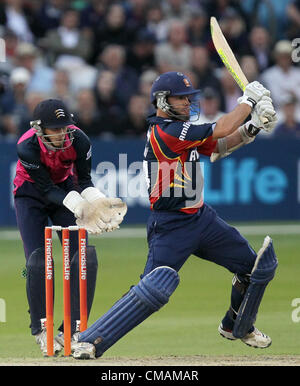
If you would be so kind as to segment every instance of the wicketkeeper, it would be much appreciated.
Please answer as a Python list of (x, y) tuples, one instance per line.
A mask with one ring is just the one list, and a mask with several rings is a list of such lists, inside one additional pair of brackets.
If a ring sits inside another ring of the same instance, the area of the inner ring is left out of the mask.
[[(194, 125), (190, 121), (191, 116), (197, 119), (199, 91), (194, 89), (189, 78), (180, 72), (168, 72), (159, 76), (152, 85), (151, 100), (156, 109), (156, 114), (149, 117), (149, 130), (144, 156), (145, 173), (148, 187), (151, 211), (147, 227), (147, 236), (149, 251), (144, 271), (139, 282), (106, 313), (85, 331), (78, 335), (78, 343), (73, 345), (75, 358), (90, 358), (99, 357), (124, 335), (168, 302), (179, 283), (178, 272), (191, 254), (222, 266), (234, 274), (233, 278), (230, 305), (218, 328), (219, 333), (224, 337), (231, 340), (239, 339), (249, 346), (263, 348), (270, 346), (271, 338), (257, 329), (254, 324), (260, 303), (267, 285), (274, 276), (277, 265), (277, 260), (271, 239), (267, 236), (258, 254), (253, 250), (246, 239), (235, 229), (222, 220), (212, 208), (203, 202), (201, 193), (203, 184), (199, 161), (201, 155), (210, 156), (211, 162), (227, 156), (237, 149), (254, 141), (260, 130), (271, 132), (276, 124), (277, 120), (270, 96), (270, 92), (257, 82), (250, 83), (246, 88), (235, 109), (213, 123)], [(262, 124), (260, 117), (268, 119), (268, 123)], [(245, 122), (251, 113), (251, 119)], [(217, 285), (212, 280), (211, 285)]]
[[(31, 323), (31, 331), (46, 356), (46, 332), (41, 323), (45, 316), (45, 292), (44, 229), (49, 220), (55, 225), (65, 227), (77, 224), (85, 228), (89, 233), (96, 234), (115, 230), (122, 221), (127, 209), (125, 204), (118, 198), (108, 198), (95, 187), (91, 180), (91, 145), (89, 139), (84, 132), (74, 125), (72, 116), (63, 102), (55, 99), (43, 100), (37, 105), (34, 111), (30, 129), (18, 140), (17, 147), (18, 159), (14, 184), (14, 198), (17, 223), (23, 242), (26, 261), (26, 287)], [(71, 232), (70, 238), (71, 274), (71, 297), (72, 335), (76, 329), (76, 321), (80, 319), (79, 298), (79, 280), (78, 237), (77, 232)], [(87, 246), (87, 301), (89, 314), (92, 305), (96, 281), (98, 263), (95, 246)], [(64, 343), (63, 324), (58, 329), (62, 332), (55, 337), (54, 348), (55, 354), (60, 351)], [(57, 233), (61, 242), (61, 232)]]

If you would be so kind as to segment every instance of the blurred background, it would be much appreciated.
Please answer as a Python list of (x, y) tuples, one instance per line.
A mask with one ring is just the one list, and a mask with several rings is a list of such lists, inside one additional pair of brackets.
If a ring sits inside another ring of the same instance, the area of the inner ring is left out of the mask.
[[(219, 59), (210, 36), (209, 21), (211, 16), (217, 17), (223, 31), (249, 81), (258, 80), (270, 89), (279, 120), (276, 128), (271, 135), (261, 133), (253, 146), (246, 147), (212, 166), (207, 159), (203, 159), (205, 176), (205, 200), (216, 208), (228, 220), (238, 221), (267, 220), (298, 220), (300, 196), (300, 32), (300, 1), (288, 0), (243, 0), (133, 0), (119, 1), (97, 0), (46, 0), (3, 0), (0, 5), (0, 36), (6, 59), (0, 62), (0, 137), (1, 187), (0, 226), (15, 226), (15, 220), (11, 194), (16, 158), (15, 143), (28, 128), (34, 106), (43, 99), (52, 97), (64, 100), (74, 114), (78, 126), (91, 137), (93, 145), (93, 178), (96, 185), (112, 194), (121, 196), (120, 187), (126, 178), (135, 185), (136, 197), (124, 197), (130, 209), (126, 217), (126, 223), (144, 223), (148, 215), (149, 206), (142, 175), (139, 171), (129, 173), (120, 161), (119, 154), (127, 154), (128, 167), (133, 162), (142, 160), (147, 126), (146, 117), (153, 112), (149, 97), (151, 84), (160, 73), (173, 70), (185, 72), (191, 78), (195, 87), (202, 89), (200, 122), (212, 122), (235, 107), (241, 92)], [(117, 188), (109, 192), (106, 174), (96, 169), (101, 161), (108, 161), (115, 165)]]

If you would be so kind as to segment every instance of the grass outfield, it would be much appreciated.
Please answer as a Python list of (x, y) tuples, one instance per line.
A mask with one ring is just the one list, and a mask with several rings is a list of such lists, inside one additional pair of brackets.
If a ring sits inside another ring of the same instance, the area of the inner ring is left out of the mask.
[[(299, 336), (300, 332), (300, 323), (292, 321), (292, 313), (296, 308), (291, 306), (293, 299), (300, 298), (300, 288), (299, 235), (271, 235), (279, 261), (277, 274), (267, 289), (261, 305), (256, 326), (273, 338), (272, 346), (265, 350), (255, 350), (238, 341), (231, 342), (220, 337), (217, 330), (218, 325), (229, 305), (232, 274), (223, 268), (192, 256), (183, 267), (180, 272), (181, 283), (171, 298), (168, 305), (152, 316), (122, 339), (104, 354), (103, 361), (114, 357), (127, 358), (160, 357), (163, 365), (163, 359), (172, 356), (184, 357), (189, 356), (251, 357), (264, 356), (300, 356)], [(0, 238), (1, 259), (0, 282), (0, 299), (4, 299), (6, 306), (6, 322), (0, 322), (0, 362), (10, 362), (11, 358), (18, 360), (41, 358), (41, 351), (30, 334), (28, 309), (25, 288), (25, 280), (20, 273), (25, 264), (21, 240)], [(105, 238), (100, 237), (91, 239), (91, 244), (96, 245), (99, 261), (98, 279), (94, 303), (90, 317), (89, 325), (97, 319), (134, 284), (138, 282), (139, 276), (143, 270), (147, 254), (146, 237), (128, 238), (123, 237)], [(55, 324), (57, 328), (62, 318), (62, 271), (61, 251), (55, 239), (54, 249), (56, 276)], [(246, 236), (255, 250), (260, 248), (264, 238), (264, 234), (257, 236)], [(300, 318), (300, 309), (297, 314)]]

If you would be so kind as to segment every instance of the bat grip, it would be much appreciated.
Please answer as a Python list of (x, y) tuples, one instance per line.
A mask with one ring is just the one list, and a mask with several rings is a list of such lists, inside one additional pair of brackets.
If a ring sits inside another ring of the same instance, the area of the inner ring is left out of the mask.
[(260, 119), (263, 124), (267, 124), (269, 122), (267, 118), (262, 116), (260, 116)]

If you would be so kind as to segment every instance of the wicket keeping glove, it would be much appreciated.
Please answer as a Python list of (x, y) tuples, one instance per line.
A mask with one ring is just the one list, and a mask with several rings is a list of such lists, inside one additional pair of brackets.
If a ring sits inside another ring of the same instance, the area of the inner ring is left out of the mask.
[(257, 81), (256, 81), (249, 83), (245, 88), (243, 96), (241, 97), (237, 100), (239, 104), (244, 103), (248, 104), (252, 109), (256, 106), (257, 103), (261, 100), (263, 96), (270, 96), (270, 91), (265, 88), (262, 84)]
[(77, 191), (74, 190), (69, 192), (66, 196), (63, 201), (64, 206), (68, 208), (72, 212), (73, 212), (76, 219), (76, 223), (77, 225), (85, 228), (89, 233), (96, 234), (101, 232), (96, 220), (94, 209), (93, 205), (86, 200), (85, 201)]
[(89, 187), (82, 191), (81, 196), (89, 202), (94, 208), (95, 214), (100, 221), (106, 225), (102, 226), (102, 230), (107, 231), (112, 231), (118, 228), (124, 217), (127, 211), (127, 205), (119, 198), (113, 198), (105, 197), (97, 188), (93, 187)]

